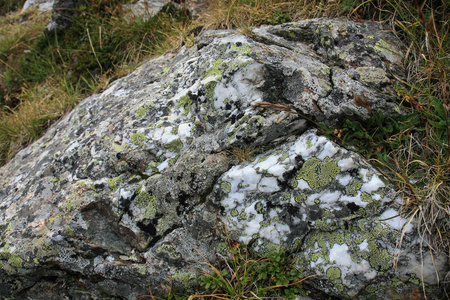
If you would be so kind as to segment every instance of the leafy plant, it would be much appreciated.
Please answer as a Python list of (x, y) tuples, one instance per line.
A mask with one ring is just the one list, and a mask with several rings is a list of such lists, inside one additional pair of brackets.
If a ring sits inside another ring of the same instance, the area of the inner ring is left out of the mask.
[(259, 299), (259, 297), (276, 297), (286, 299), (295, 299), (295, 295), (306, 295), (302, 285), (305, 279), (301, 272), (294, 267), (294, 259), (282, 250), (267, 254), (263, 258), (244, 245), (238, 242), (229, 243), (227, 250), (229, 254), (228, 258), (224, 258), (223, 266), (219, 269), (211, 265), (212, 273), (203, 275), (201, 284), (206, 290), (195, 297), (208, 297), (220, 299), (241, 299), (245, 298), (254, 299)]

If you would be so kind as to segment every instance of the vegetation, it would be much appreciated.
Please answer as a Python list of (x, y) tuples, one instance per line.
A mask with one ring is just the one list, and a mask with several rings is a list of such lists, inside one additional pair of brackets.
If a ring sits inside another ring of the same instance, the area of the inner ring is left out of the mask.
[[(450, 44), (449, 39), (450, 5), (448, 1), (426, 0), (336, 0), (332, 1), (318, 0), (212, 0), (210, 6), (193, 21), (185, 11), (167, 5), (158, 15), (145, 21), (137, 20), (125, 21), (120, 0), (91, 1), (81, 8), (73, 27), (61, 35), (47, 35), (42, 32), (50, 15), (32, 11), (25, 14), (13, 13), (0, 19), (0, 165), (6, 163), (20, 148), (40, 136), (48, 125), (69, 110), (88, 93), (100, 91), (113, 79), (126, 74), (148, 58), (178, 46), (180, 42), (191, 43), (190, 30), (200, 25), (206, 28), (240, 28), (247, 32), (250, 26), (281, 23), (302, 18), (346, 16), (362, 22), (367, 19), (379, 21), (391, 21), (393, 31), (405, 44), (404, 62), (407, 70), (407, 79), (399, 79), (393, 84), (406, 114), (394, 120), (378, 113), (366, 124), (348, 120), (341, 128), (322, 128), (323, 132), (345, 146), (354, 148), (379, 168), (402, 193), (402, 213), (407, 217), (419, 219), (420, 236), (437, 252), (449, 253), (450, 229), (450, 128), (449, 123), (450, 101), (450, 86), (448, 74), (450, 63)], [(232, 260), (223, 270), (213, 269), (213, 274), (204, 278), (204, 287), (217, 294), (230, 298), (247, 293), (250, 287), (276, 286), (278, 282), (266, 282), (259, 265), (270, 266), (273, 260), (290, 261), (285, 253), (276, 253), (263, 259), (254, 258), (248, 250), (239, 246), (231, 248)], [(21, 4), (11, 0), (0, 0), (0, 13), (20, 8)], [(255, 275), (244, 282), (236, 283), (236, 279), (251, 273)], [(295, 282), (297, 274), (295, 270), (288, 282)]]

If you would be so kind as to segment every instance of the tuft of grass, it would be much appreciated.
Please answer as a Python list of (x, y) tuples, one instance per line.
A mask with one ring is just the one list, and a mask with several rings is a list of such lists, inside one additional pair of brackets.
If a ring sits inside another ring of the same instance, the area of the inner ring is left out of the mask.
[(332, 17), (341, 16), (345, 13), (340, 8), (340, 1), (310, 0), (311, 1), (301, 0), (294, 1), (280, 0), (219, 0), (212, 1), (207, 9), (200, 13), (198, 21), (207, 29), (222, 29), (243, 28), (253, 26), (258, 26), (264, 24), (269, 24), (274, 25), (297, 20), (304, 18), (325, 17), (323, 16)]

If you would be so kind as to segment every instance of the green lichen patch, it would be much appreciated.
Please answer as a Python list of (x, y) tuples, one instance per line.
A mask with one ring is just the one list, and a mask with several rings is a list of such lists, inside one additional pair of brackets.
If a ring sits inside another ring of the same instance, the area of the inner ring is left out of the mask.
[(216, 80), (220, 80), (222, 79), (221, 75), (223, 71), (223, 67), (222, 65), (223, 61), (222, 59), (218, 59), (217, 61), (213, 63), (213, 67), (212, 67), (205, 72), (202, 77), (202, 79), (204, 79), (210, 76), (216, 76)]
[(140, 192), (138, 196), (134, 201), (140, 207), (145, 209), (145, 212), (143, 217), (146, 219), (154, 218), (156, 215), (156, 209), (157, 201), (155, 196), (150, 194), (146, 192)]
[(134, 145), (135, 144), (141, 146), (143, 146), (146, 139), (145, 135), (141, 133), (136, 133), (132, 135), (131, 134), (131, 139)]
[(116, 178), (112, 178), (108, 180), (109, 188), (114, 191), (117, 190), (118, 184), (122, 184), (123, 183), (123, 179), (120, 177), (114, 177)]
[(187, 116), (191, 110), (192, 102), (191, 97), (190, 99), (189, 95), (184, 95), (186, 96), (183, 96), (178, 99), (178, 103), (177, 107), (179, 108), (183, 108), (184, 110), (185, 111), (181, 114), (184, 116)]
[(230, 193), (231, 189), (231, 183), (225, 181), (221, 183), (221, 188), (228, 193)]
[(302, 167), (302, 169), (298, 171), (296, 178), (297, 180), (304, 179), (312, 189), (317, 189), (325, 186), (331, 182), (336, 176), (340, 172), (341, 168), (337, 165), (337, 161), (334, 160), (328, 157), (323, 160), (318, 159), (314, 157), (307, 160)]
[(347, 194), (348, 195), (353, 197), (357, 196), (357, 191), (359, 191), (360, 190), (362, 186), (362, 182), (358, 180), (355, 180), (348, 184), (346, 188)]
[(387, 251), (387, 250), (381, 248), (374, 242), (370, 242), (368, 246), (370, 252), (369, 253), (369, 262), (372, 267), (378, 271), (385, 271), (389, 269), (392, 263), (392, 257)]
[(326, 274), (327, 278), (331, 281), (336, 281), (336, 280), (341, 278), (341, 270), (339, 268), (335, 267), (331, 267), (327, 269)]
[(112, 147), (115, 152), (121, 152), (125, 150), (127, 147), (128, 149), (128, 143), (124, 143), (123, 145), (119, 145), (114, 143), (113, 142)]
[(232, 46), (232, 50), (242, 55), (246, 55), (249, 56), (253, 53), (251, 45), (247, 43), (242, 43), (239, 45), (235, 44)]
[(207, 98), (212, 99), (214, 98), (215, 86), (216, 88), (217, 82), (215, 81), (209, 81), (205, 86), (205, 94)]
[(137, 113), (136, 111), (135, 116), (136, 118), (140, 118), (144, 116), (149, 109), (149, 107), (139, 107)]
[(172, 152), (180, 152), (182, 150), (183, 146), (183, 145), (180, 139), (175, 139), (170, 142), (164, 145), (165, 146), (163, 147)]

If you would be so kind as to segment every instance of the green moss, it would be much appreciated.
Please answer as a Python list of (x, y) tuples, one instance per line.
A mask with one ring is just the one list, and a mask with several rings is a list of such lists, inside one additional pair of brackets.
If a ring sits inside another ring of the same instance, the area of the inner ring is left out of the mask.
[(216, 76), (216, 80), (220, 80), (222, 79), (221, 75), (222, 73), (222, 69), (220, 65), (221, 65), (223, 61), (224, 60), (220, 59), (213, 63), (213, 67), (212, 67), (205, 72), (202, 77), (202, 79), (204, 79), (210, 76)]
[(140, 118), (144, 116), (145, 114), (149, 109), (149, 107), (139, 107), (138, 110), (135, 115), (136, 118)]
[(144, 145), (143, 143), (146, 139), (145, 135), (141, 133), (136, 133), (131, 136), (131, 137), (133, 144), (140, 145), (138, 146), (142, 146)]
[(123, 179), (120, 177), (116, 177), (108, 180), (109, 186), (110, 189), (114, 191), (117, 190), (117, 186), (118, 184), (122, 184), (123, 183)]
[(137, 265), (136, 267), (139, 274), (144, 275), (146, 275), (146, 267), (141, 265)]
[(146, 192), (140, 192), (138, 196), (134, 201), (142, 208), (145, 208), (145, 212), (143, 217), (146, 219), (153, 218), (155, 217), (156, 213), (156, 209), (157, 201), (155, 196), (150, 194)]
[(178, 99), (178, 103), (177, 107), (179, 108), (183, 108), (184, 110), (185, 111), (181, 114), (184, 116), (187, 116), (191, 110), (192, 102), (191, 97), (190, 99), (189, 95), (185, 95)]
[(313, 189), (317, 189), (327, 185), (332, 181), (341, 170), (339, 166), (337, 165), (337, 161), (333, 160), (328, 157), (322, 161), (314, 157), (307, 160), (304, 164), (301, 170), (298, 171), (296, 178), (297, 180), (304, 179), (309, 185)]
[(180, 152), (182, 150), (183, 146), (183, 145), (180, 139), (175, 139), (170, 142), (164, 145), (164, 147), (168, 150), (172, 152)]

